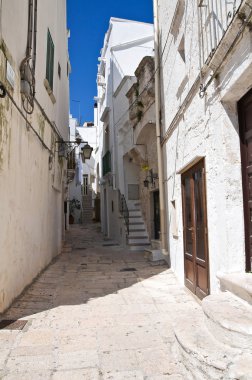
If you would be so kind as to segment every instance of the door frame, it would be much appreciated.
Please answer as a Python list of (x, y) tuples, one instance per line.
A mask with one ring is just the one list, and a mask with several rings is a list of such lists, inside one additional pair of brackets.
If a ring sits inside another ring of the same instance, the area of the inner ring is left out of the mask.
[[(156, 240), (160, 240), (160, 206), (160, 194), (159, 189), (155, 189), (155, 190), (151, 192), (152, 196), (152, 202), (153, 206), (152, 210), (153, 220), (153, 238)], [(156, 234), (157, 230), (155, 210), (156, 210), (155, 197), (158, 193), (159, 205), (159, 207), (157, 209), (159, 213), (159, 234), (158, 238), (156, 238)]]
[[(183, 234), (184, 258), (184, 278), (185, 286), (191, 290), (198, 298), (202, 299), (207, 296), (210, 292), (210, 277), (209, 254), (208, 231), (207, 205), (206, 184), (205, 161), (204, 157), (181, 174), (182, 201)], [(185, 228), (186, 224), (185, 201), (184, 184), (183, 182), (185, 177), (190, 177), (198, 168), (202, 168), (202, 191), (204, 215), (205, 238), (204, 242), (205, 256), (205, 264), (207, 275), (206, 282), (207, 280), (207, 290), (206, 294), (198, 285), (197, 276), (197, 264), (203, 266), (203, 261), (197, 257), (196, 250), (196, 222), (195, 209), (194, 188), (194, 184), (191, 178), (190, 183), (190, 190), (193, 197), (191, 201), (191, 213), (192, 213), (194, 229), (192, 233), (193, 257), (193, 265), (194, 283), (192, 284), (186, 277), (186, 237)]]
[(237, 104), (239, 125), (240, 150), (241, 152), (241, 166), (242, 178), (243, 206), (244, 216), (245, 250), (245, 270), (248, 272), (252, 270), (251, 265), (250, 239), (249, 216), (249, 212), (248, 205), (249, 197), (248, 186), (249, 188), (247, 177), (247, 170), (246, 166), (247, 160), (247, 153), (245, 141), (245, 126), (243, 109), (246, 99), (252, 98), (252, 88), (239, 100)]

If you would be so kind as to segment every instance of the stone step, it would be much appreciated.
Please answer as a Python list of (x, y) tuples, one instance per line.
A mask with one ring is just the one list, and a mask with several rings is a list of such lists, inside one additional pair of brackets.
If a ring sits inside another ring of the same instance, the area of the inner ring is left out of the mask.
[(252, 306), (242, 300), (229, 292), (225, 292), (219, 294), (207, 296), (202, 302), (202, 307), (206, 317), (206, 324), (209, 330), (216, 339), (233, 347), (240, 347), (245, 349), (252, 346)]
[(144, 238), (145, 237), (133, 237), (135, 238), (128, 237), (128, 244), (149, 244), (149, 240), (148, 237)]
[(252, 380), (252, 353), (244, 353), (236, 360), (234, 362), (230, 367), (227, 377), (227, 379), (251, 380)]
[(228, 290), (237, 296), (243, 299), (252, 305), (252, 274), (250, 273), (234, 273), (230, 274), (221, 274), (217, 276), (220, 282), (220, 287), (222, 291)]
[(174, 322), (174, 331), (182, 361), (189, 371), (194, 374), (194, 379), (205, 380), (212, 380), (227, 379), (226, 374), (230, 365), (241, 351), (237, 349), (231, 348), (217, 341), (209, 332), (204, 323), (204, 315), (201, 309), (187, 308), (187, 310), (181, 313), (177, 313)]
[(156, 262), (154, 261), (159, 261), (164, 260), (164, 257), (161, 250), (159, 249), (146, 249), (145, 252), (145, 256), (148, 260), (152, 261)]
[(140, 223), (144, 224), (144, 222), (142, 216), (135, 216), (131, 217), (130, 215), (129, 219), (129, 223), (131, 224)]
[(146, 249), (150, 246), (147, 244), (128, 244), (130, 251), (145, 251), (145, 249)]
[(142, 223), (130, 223), (129, 226), (129, 231), (146, 231), (144, 223), (140, 222)]
[(148, 238), (148, 236), (145, 229), (141, 229), (143, 230), (135, 230), (131, 231), (130, 229), (129, 233), (129, 238), (140, 237)]
[(140, 210), (129, 210), (129, 216), (132, 217), (137, 217), (135, 216), (139, 217), (142, 217), (142, 214)]

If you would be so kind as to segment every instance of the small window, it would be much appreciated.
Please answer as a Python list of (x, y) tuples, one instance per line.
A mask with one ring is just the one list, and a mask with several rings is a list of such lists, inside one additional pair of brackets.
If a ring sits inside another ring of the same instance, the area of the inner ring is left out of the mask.
[(84, 174), (86, 175), (83, 175), (83, 181), (82, 190), (82, 194), (83, 196), (87, 196), (88, 194), (88, 175)]
[(59, 62), (58, 64), (58, 74), (60, 80), (61, 78), (61, 67)]
[(49, 30), (48, 28), (47, 39), (47, 49), (46, 68), (46, 78), (50, 86), (51, 90), (53, 90), (53, 83), (54, 65), (54, 44)]

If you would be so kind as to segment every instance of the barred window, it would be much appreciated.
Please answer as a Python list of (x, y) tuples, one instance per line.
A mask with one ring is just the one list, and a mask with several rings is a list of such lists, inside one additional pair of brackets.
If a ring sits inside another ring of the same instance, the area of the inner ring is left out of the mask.
[(54, 44), (49, 30), (48, 28), (47, 37), (47, 49), (46, 68), (46, 78), (50, 86), (51, 90), (53, 90), (53, 83), (54, 65)]

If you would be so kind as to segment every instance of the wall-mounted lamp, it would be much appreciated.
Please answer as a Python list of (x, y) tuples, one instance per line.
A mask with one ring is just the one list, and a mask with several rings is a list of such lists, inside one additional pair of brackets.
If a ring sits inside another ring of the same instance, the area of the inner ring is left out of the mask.
[(153, 173), (153, 171), (151, 168), (149, 171), (149, 176), (148, 174), (143, 182), (144, 186), (144, 187), (148, 188), (150, 183), (151, 184), (153, 188), (155, 184), (155, 180), (158, 179), (158, 175), (157, 173)]
[(93, 149), (88, 143), (87, 141), (83, 141), (80, 136), (75, 139), (76, 140), (70, 141), (56, 141), (56, 144), (59, 144), (59, 148), (58, 153), (60, 157), (63, 157), (68, 158), (68, 157), (73, 150), (81, 144), (85, 144), (81, 149), (81, 155), (84, 163), (86, 159), (90, 159)]
[(85, 143), (84, 147), (81, 148), (81, 153), (83, 161), (84, 163), (86, 159), (90, 159), (92, 154), (93, 149), (87, 142), (83, 142)]

